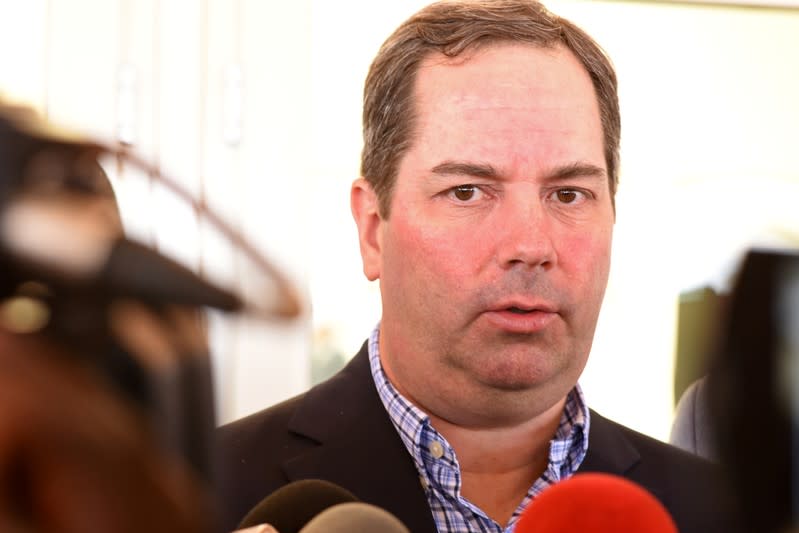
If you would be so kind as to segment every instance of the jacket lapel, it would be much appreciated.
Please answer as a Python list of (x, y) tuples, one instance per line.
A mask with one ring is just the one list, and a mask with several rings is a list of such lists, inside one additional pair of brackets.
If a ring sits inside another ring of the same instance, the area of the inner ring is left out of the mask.
[(624, 477), (641, 485), (665, 504), (668, 504), (668, 496), (662, 487), (653, 484), (653, 479), (645, 474), (646, 469), (641, 468), (642, 457), (637, 447), (627, 434), (631, 431), (605, 418), (591, 409), (588, 452), (578, 472), (602, 472)]
[(641, 459), (637, 450), (633, 445), (617, 428), (614, 424), (591, 409), (590, 416), (589, 443), (588, 451), (579, 471), (604, 472), (619, 475), (623, 475), (636, 465)]
[(310, 390), (288, 425), (290, 431), (316, 441), (318, 445), (286, 461), (282, 467), (290, 480), (317, 478), (328, 480), (350, 490), (362, 501), (376, 505), (394, 514), (414, 533), (436, 533), (436, 527), (413, 460), (404, 446), (388, 416), (376, 390), (371, 374), (366, 344), (343, 371), (330, 380)]

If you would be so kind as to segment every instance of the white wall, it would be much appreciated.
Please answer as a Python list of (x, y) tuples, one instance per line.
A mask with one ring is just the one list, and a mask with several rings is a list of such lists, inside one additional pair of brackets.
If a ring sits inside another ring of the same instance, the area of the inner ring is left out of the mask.
[[(360, 147), (360, 97), (366, 69), (379, 44), (397, 24), (426, 2), (419, 0), (339, 1), (181, 0), (0, 0), (0, 89), (7, 97), (29, 101), (58, 122), (104, 138), (131, 134), (134, 149), (155, 161), (229, 218), (290, 276), (310, 305), (308, 312), (292, 324), (212, 319), (220, 419), (227, 421), (302, 391), (309, 383), (309, 358), (315, 333), (326, 329), (333, 348), (350, 356), (380, 317), (377, 288), (363, 279), (348, 203), (349, 182), (357, 176)], [(677, 297), (681, 291), (708, 283), (723, 288), (742, 248), (754, 242), (786, 242), (799, 232), (797, 141), (799, 135), (799, 15), (796, 11), (719, 8), (632, 2), (552, 0), (546, 4), (584, 26), (610, 52), (620, 76), (623, 118), (622, 169), (612, 275), (592, 355), (583, 381), (590, 403), (605, 414), (659, 438), (666, 438), (672, 413), (672, 381)], [(129, 230), (185, 261), (253, 291), (239, 257), (209, 231), (198, 232), (196, 216), (133, 169), (110, 164)]]

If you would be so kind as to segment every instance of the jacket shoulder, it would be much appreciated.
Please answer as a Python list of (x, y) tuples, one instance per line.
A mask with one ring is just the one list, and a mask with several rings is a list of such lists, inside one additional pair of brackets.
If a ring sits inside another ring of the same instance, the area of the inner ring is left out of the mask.
[(227, 454), (231, 453), (235, 450), (243, 450), (255, 445), (262, 445), (264, 436), (273, 435), (276, 428), (285, 428), (304, 397), (304, 393), (221, 426), (216, 431), (216, 445), (218, 451)]
[[(735, 531), (736, 522), (733, 517), (733, 509), (727, 476), (720, 465), (607, 419), (592, 411), (589, 445), (589, 455), (593, 456), (586, 470), (604, 471), (624, 476), (647, 489), (661, 501), (675, 520), (681, 533), (727, 533)], [(618, 460), (622, 455), (626, 455), (626, 461)]]
[(300, 395), (220, 427), (215, 432), (213, 455), (214, 483), (220, 526), (220, 531), (232, 531), (247, 512), (262, 499), (285, 483), (286, 479), (282, 466), (287, 451), (313, 445), (287, 430), (288, 423), (304, 396)]

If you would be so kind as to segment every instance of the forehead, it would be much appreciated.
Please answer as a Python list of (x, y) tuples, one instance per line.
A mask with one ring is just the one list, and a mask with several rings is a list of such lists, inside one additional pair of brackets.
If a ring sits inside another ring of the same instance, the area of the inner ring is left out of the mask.
[(468, 150), (469, 154), (437, 154), (441, 156), (464, 156), (479, 157), (499, 154), (521, 156), (527, 155), (569, 157), (588, 161), (604, 167), (603, 139), (598, 100), (588, 72), (571, 51), (562, 46), (542, 47), (530, 44), (502, 43), (485, 46), (462, 57), (450, 58), (437, 54), (429, 56), (421, 63), (414, 89), (416, 120), (415, 137), (412, 149), (420, 155), (434, 157), (433, 152)]
[(541, 85), (562, 85), (562, 81), (572, 81), (563, 75), (581, 73), (590, 82), (587, 71), (572, 51), (561, 44), (542, 45), (531, 43), (500, 41), (480, 45), (468, 49), (456, 56), (452, 57), (439, 52), (432, 52), (421, 61), (419, 69), (419, 78), (445, 76), (458, 80), (458, 74), (469, 76), (474, 70), (489, 78), (500, 75), (509, 81), (525, 82), (534, 80)]

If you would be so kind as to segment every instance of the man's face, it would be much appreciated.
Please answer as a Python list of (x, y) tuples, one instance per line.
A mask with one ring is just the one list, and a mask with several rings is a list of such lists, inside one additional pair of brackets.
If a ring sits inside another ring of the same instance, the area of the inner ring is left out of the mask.
[(388, 219), (380, 218), (372, 189), (361, 179), (353, 184), (352, 205), (359, 231), (366, 277), (380, 280), (383, 310), (380, 337), (381, 360), (390, 379), (403, 394), (427, 412), (461, 425), (494, 426), (526, 420), (557, 404), (573, 387), (586, 364), (608, 275), (614, 213), (610, 197), (598, 103), (588, 74), (572, 53), (563, 48), (545, 49), (529, 45), (505, 44), (483, 48), (465, 60), (431, 56), (421, 65), (414, 92), (418, 119), (413, 144), (400, 163)]

